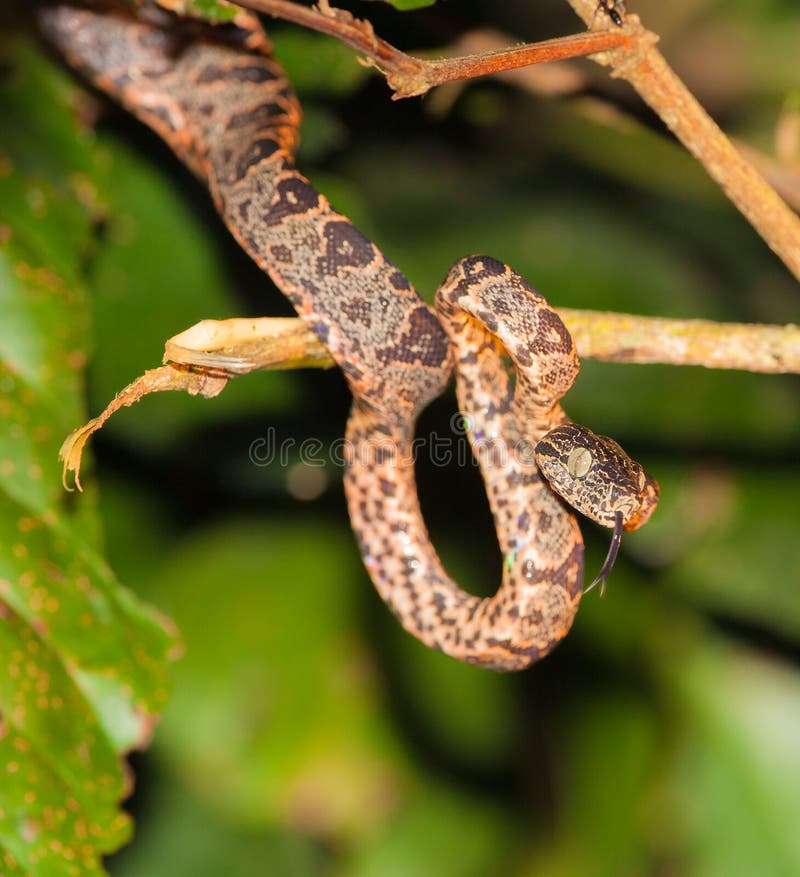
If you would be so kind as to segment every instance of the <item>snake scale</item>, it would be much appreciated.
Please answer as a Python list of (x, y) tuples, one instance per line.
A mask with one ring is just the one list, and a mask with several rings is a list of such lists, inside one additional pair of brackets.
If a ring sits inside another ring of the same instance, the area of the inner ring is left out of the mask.
[[(234, 23), (212, 26), (173, 15), (147, 0), (135, 9), (90, 3), (54, 5), (41, 12), (42, 29), (74, 67), (153, 129), (208, 186), (219, 211), (236, 240), (272, 279), (326, 346), (347, 377), (354, 399), (346, 435), (349, 453), (345, 487), (351, 521), (366, 568), (379, 593), (404, 627), (422, 642), (457, 659), (497, 670), (521, 670), (547, 653), (568, 633), (582, 595), (583, 543), (575, 515), (555, 491), (603, 526), (634, 529), (647, 521), (658, 500), (658, 485), (613, 442), (569, 421), (558, 402), (576, 378), (580, 363), (570, 335), (547, 301), (507, 266), (483, 255), (464, 258), (453, 266), (436, 295), (436, 312), (423, 302), (400, 271), (296, 170), (292, 162), (300, 121), (300, 107), (257, 19), (243, 12)], [(417, 499), (412, 448), (414, 425), (420, 410), (445, 389), (455, 361), (457, 395), (480, 466), (505, 562), (501, 587), (492, 598), (479, 598), (463, 591), (446, 573), (428, 536)]]

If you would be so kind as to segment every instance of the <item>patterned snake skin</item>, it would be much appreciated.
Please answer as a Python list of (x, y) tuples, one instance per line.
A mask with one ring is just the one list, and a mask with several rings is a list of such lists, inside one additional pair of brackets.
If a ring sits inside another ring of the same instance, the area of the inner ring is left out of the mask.
[[(351, 519), (366, 568), (380, 594), (404, 627), (422, 642), (457, 659), (499, 670), (523, 669), (547, 653), (567, 634), (581, 598), (584, 546), (575, 516), (539, 473), (546, 469), (556, 491), (601, 524), (632, 529), (645, 523), (658, 501), (658, 486), (614, 443), (568, 421), (558, 402), (577, 376), (579, 362), (570, 334), (544, 299), (508, 267), (482, 255), (463, 259), (453, 267), (436, 295), (437, 317), (398, 270), (292, 166), (300, 119), (299, 105), (256, 19), (242, 13), (235, 24), (211, 26), (173, 16), (147, 1), (137, 11), (105, 5), (58, 5), (42, 11), (42, 29), (73, 66), (157, 132), (209, 187), (217, 207), (237, 241), (273, 280), (327, 347), (348, 379), (355, 400), (347, 430), (349, 456), (345, 485)], [(444, 391), (455, 356), (458, 399), (485, 482), (504, 560), (502, 585), (494, 597), (481, 599), (462, 591), (447, 575), (429, 539), (417, 500), (412, 454), (413, 425), (424, 405)]]

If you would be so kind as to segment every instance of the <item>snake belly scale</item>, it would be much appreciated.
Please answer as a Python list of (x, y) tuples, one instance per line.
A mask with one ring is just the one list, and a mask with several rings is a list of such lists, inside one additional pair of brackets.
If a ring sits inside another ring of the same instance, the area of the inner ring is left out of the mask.
[[(540, 474), (545, 465), (566, 475), (553, 485), (567, 500), (572, 498), (570, 479), (589, 484), (593, 473), (602, 480), (585, 512), (608, 527), (619, 515), (628, 530), (645, 523), (658, 499), (657, 485), (613, 443), (622, 455), (612, 465), (575, 467), (575, 443), (592, 460), (607, 440), (569, 421), (558, 402), (577, 376), (579, 362), (570, 334), (549, 304), (508, 266), (482, 255), (462, 259), (452, 268), (436, 295), (436, 313), (423, 302), (400, 271), (293, 167), (301, 110), (257, 20), (243, 13), (234, 24), (209, 26), (176, 17), (147, 1), (137, 11), (100, 4), (58, 4), (41, 12), (42, 29), (73, 66), (153, 129), (208, 186), (218, 210), (237, 241), (271, 278), (326, 346), (346, 376), (355, 399), (347, 429), (348, 463), (344, 481), (350, 516), (366, 568), (379, 593), (404, 627), (422, 642), (457, 659), (497, 670), (521, 670), (547, 653), (568, 633), (581, 599), (584, 543), (574, 514)], [(420, 410), (446, 387), (455, 359), (459, 409), (466, 413), (504, 557), (502, 585), (492, 598), (479, 598), (464, 591), (447, 575), (428, 536), (417, 498), (412, 451), (413, 427)]]

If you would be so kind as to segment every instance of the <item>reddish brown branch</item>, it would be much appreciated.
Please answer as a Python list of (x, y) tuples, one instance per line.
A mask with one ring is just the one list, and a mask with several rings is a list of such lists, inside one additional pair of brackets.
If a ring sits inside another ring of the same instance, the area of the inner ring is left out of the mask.
[(630, 43), (630, 36), (622, 30), (588, 32), (471, 56), (429, 60), (414, 57), (396, 48), (376, 35), (370, 22), (355, 18), (350, 12), (329, 6), (328, 0), (321, 0), (318, 7), (305, 7), (289, 0), (236, 0), (236, 5), (283, 19), (334, 37), (364, 55), (367, 62), (380, 70), (395, 93), (395, 99), (422, 95), (435, 86), (451, 81), (468, 79), (535, 64), (608, 51)]
[[(627, 36), (618, 31), (601, 31), (577, 34), (477, 55), (425, 61), (426, 70), (425, 89), (451, 81), (464, 80), (542, 63), (583, 56), (620, 47), (628, 42)], [(408, 96), (398, 93), (397, 97)], [(422, 90), (412, 93), (422, 94)]]

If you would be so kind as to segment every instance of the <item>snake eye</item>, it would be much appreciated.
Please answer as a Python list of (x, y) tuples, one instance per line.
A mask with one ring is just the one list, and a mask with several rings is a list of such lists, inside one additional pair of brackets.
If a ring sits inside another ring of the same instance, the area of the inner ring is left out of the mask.
[(567, 462), (567, 470), (571, 477), (579, 479), (585, 477), (591, 467), (593, 460), (592, 454), (587, 448), (578, 446), (573, 449), (570, 453)]

